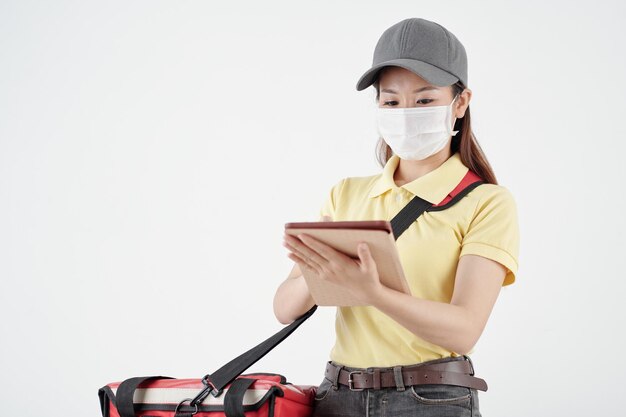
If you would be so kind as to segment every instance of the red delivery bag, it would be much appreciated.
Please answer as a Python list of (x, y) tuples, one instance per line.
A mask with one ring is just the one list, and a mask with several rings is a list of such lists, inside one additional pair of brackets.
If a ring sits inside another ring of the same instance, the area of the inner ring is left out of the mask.
[[(188, 403), (206, 386), (198, 379), (154, 379), (141, 382), (134, 391), (132, 412), (137, 416), (165, 417), (178, 416), (214, 417), (235, 416), (259, 417), (274, 416), (307, 417), (312, 414), (312, 403), (316, 390), (316, 386), (299, 386), (288, 383), (283, 375), (258, 373), (240, 376), (223, 390), (222, 394), (217, 397), (209, 395), (202, 403), (192, 406)], [(122, 417), (116, 404), (120, 383), (111, 383), (101, 389), (101, 404), (104, 417)]]

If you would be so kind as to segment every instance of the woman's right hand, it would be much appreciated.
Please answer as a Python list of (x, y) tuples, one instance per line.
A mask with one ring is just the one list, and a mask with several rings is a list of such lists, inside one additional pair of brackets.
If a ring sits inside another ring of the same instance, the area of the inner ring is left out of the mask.
[[(283, 324), (289, 324), (306, 312), (315, 304), (311, 296), (299, 266), (291, 256), (291, 251), (287, 254), (294, 262), (293, 268), (287, 278), (280, 285), (275, 294), (273, 304), (274, 313), (279, 322)], [(333, 221), (330, 216), (322, 216), (321, 221)], [(284, 241), (283, 246), (288, 247)]]

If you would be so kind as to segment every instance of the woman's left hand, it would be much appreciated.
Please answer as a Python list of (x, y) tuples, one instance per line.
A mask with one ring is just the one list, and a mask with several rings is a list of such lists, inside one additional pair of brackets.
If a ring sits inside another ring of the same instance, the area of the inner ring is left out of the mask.
[(320, 278), (336, 284), (342, 286), (366, 305), (371, 305), (378, 292), (382, 287), (376, 265), (368, 246), (365, 242), (360, 243), (357, 248), (359, 259), (354, 259), (340, 252), (307, 234), (299, 234), (297, 238), (285, 232), (283, 245), (293, 252), (287, 255), (298, 264), (301, 270), (312, 269)]

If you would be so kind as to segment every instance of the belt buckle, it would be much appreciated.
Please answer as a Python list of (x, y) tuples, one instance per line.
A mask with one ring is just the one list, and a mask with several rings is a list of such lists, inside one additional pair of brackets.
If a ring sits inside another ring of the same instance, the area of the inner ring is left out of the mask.
[(363, 372), (361, 371), (350, 371), (348, 375), (348, 386), (351, 391), (362, 391), (365, 389), (358, 389), (354, 388), (354, 380), (352, 379), (352, 375), (355, 374), (363, 374)]
[(463, 355), (464, 358), (469, 362), (470, 366), (470, 370), (471, 370), (469, 374), (470, 376), (474, 376), (475, 373), (473, 363), (471, 359), (468, 355)]

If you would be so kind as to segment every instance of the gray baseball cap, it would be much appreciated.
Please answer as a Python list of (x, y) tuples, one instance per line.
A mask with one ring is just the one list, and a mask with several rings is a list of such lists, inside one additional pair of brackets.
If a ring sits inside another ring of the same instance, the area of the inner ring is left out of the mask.
[(356, 85), (357, 91), (361, 91), (374, 83), (380, 71), (387, 66), (398, 66), (414, 72), (431, 84), (438, 86), (447, 86), (455, 83), (460, 80), (467, 87), (467, 58), (465, 48), (457, 38), (444, 27), (434, 22), (420, 18), (408, 18), (397, 23), (385, 30), (378, 41), (374, 51), (372, 67), (361, 76)]

